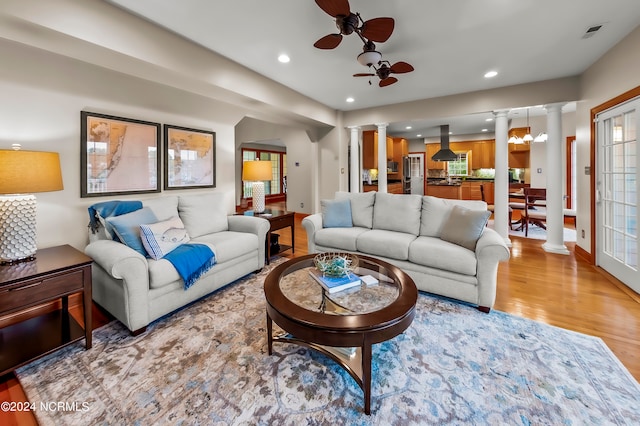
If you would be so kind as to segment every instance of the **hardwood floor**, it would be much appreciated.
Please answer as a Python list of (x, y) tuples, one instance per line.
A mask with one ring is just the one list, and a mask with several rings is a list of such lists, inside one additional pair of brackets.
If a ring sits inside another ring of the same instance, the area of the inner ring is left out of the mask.
[[(605, 272), (588, 264), (573, 254), (574, 243), (566, 243), (572, 253), (568, 256), (545, 253), (541, 246), (544, 241), (512, 237), (511, 259), (507, 262), (499, 264), (497, 298), (494, 309), (571, 330), (600, 337), (609, 347), (636, 379), (640, 382), (640, 297)], [(26, 397), (17, 379), (11, 374), (0, 378), (0, 401), (25, 401)], [(301, 224), (304, 215), (296, 213), (295, 252), (288, 251), (281, 253), (283, 257), (290, 258), (307, 254), (306, 233)], [(30, 413), (9, 413), (0, 411), (0, 425), (27, 425), (36, 424), (35, 419)], [(95, 306), (93, 314), (95, 329), (109, 321), (107, 314)], [(282, 244), (291, 244), (291, 235), (289, 229), (277, 230)], [(81, 321), (81, 308), (77, 306), (73, 315)]]

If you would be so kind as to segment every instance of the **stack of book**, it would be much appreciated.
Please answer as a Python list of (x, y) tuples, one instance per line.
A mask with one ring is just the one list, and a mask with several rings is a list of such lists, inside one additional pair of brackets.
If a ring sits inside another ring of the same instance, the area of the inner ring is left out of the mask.
[(352, 273), (348, 273), (341, 277), (333, 277), (324, 275), (316, 269), (310, 269), (309, 273), (328, 293), (333, 293), (347, 289), (361, 284), (361, 280), (360, 277)]

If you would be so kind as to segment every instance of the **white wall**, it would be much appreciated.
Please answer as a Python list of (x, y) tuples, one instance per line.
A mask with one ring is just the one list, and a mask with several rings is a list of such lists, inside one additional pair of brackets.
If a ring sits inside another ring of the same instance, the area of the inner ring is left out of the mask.
[[(591, 252), (591, 240), (596, 237), (591, 235), (591, 221), (596, 219), (591, 217), (591, 199), (590, 177), (584, 173), (585, 167), (590, 166), (591, 117), (590, 113), (591, 109), (630, 90), (640, 86), (640, 27), (638, 27), (595, 63), (582, 75), (581, 84), (581, 101), (577, 103), (576, 120), (577, 167), (578, 172), (577, 189), (578, 194), (577, 213), (577, 244), (588, 253), (595, 254)], [(581, 231), (585, 231), (585, 236), (581, 238)]]
[[(0, 149), (10, 149), (12, 143), (22, 143), (23, 149), (60, 152), (64, 191), (36, 194), (38, 201), (38, 247), (44, 247), (61, 244), (69, 244), (82, 250), (87, 242), (88, 206), (106, 198), (102, 197), (80, 198), (80, 111), (84, 110), (149, 121), (216, 131), (216, 192), (228, 193), (228, 212), (233, 211), (234, 190), (234, 125), (242, 115), (242, 111), (232, 106), (178, 90), (35, 49), (0, 39), (0, 91), (2, 98), (0, 105)], [(194, 194), (202, 190), (183, 190), (179, 191), (164, 191), (161, 195)], [(159, 194), (146, 194), (117, 197), (121, 199), (141, 199)]]

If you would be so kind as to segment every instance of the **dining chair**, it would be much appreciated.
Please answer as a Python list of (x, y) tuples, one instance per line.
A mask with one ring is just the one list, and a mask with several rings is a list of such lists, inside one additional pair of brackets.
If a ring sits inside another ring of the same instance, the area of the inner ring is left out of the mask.
[(525, 202), (525, 207), (523, 219), (523, 224), (525, 232), (525, 237), (528, 236), (528, 231), (529, 225), (537, 225), (546, 230), (546, 188), (532, 188), (524, 188)]
[[(481, 184), (480, 187), (481, 196), (481, 200), (485, 202), (486, 203), (485, 193), (484, 188), (484, 184)], [(492, 204), (487, 204), (487, 210), (491, 211), (493, 214), (494, 210), (494, 205)]]
[[(523, 229), (524, 223), (524, 219), (525, 203), (516, 201), (509, 201), (508, 205), (509, 207), (509, 225), (512, 230), (516, 230), (518, 231)], [(514, 222), (512, 219), (512, 214), (514, 210), (518, 210), (520, 213), (520, 218)], [(513, 227), (517, 225), (515, 229)]]

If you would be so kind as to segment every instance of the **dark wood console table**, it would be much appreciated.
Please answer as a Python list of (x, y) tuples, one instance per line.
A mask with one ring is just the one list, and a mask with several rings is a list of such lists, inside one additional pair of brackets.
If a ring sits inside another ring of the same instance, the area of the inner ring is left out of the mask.
[(256, 214), (249, 210), (243, 214), (248, 215), (254, 215), (269, 220), (270, 224), (270, 228), (266, 237), (266, 247), (265, 251), (266, 259), (266, 264), (270, 264), (270, 259), (272, 255), (270, 242), (272, 233), (277, 230), (289, 227), (291, 231), (291, 246), (280, 244), (280, 249), (277, 253), (290, 249), (295, 253), (295, 212), (268, 208), (262, 213)]
[[(40, 315), (0, 329), (0, 376), (67, 345), (85, 338), (85, 346), (88, 350), (92, 345), (92, 318), (91, 269), (92, 259), (69, 245), (64, 245), (38, 250), (34, 260), (4, 265), (0, 265), (0, 317), (21, 312), (57, 299), (61, 299), (62, 309)], [(68, 296), (75, 293), (83, 293), (84, 330), (68, 312)]]

